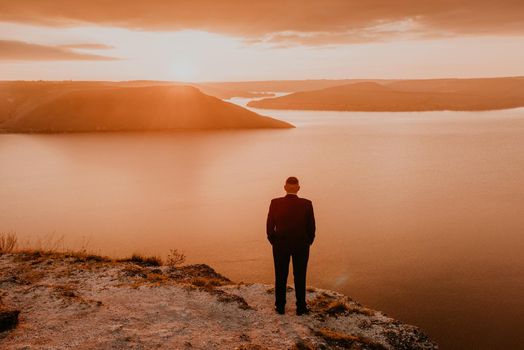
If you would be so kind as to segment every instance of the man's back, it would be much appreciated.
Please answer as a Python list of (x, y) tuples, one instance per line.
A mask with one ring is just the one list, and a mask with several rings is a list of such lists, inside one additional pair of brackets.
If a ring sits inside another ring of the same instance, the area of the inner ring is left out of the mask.
[(268, 240), (272, 245), (272, 249), (275, 271), (275, 308), (278, 314), (285, 314), (286, 294), (286, 288), (290, 259), (292, 259), (296, 301), (296, 315), (308, 313), (306, 298), (306, 277), (310, 246), (313, 242), (316, 230), (312, 202), (307, 199), (298, 197), (297, 193), (300, 187), (297, 177), (289, 177), (286, 181), (284, 187), (287, 193), (285, 197), (274, 198), (271, 202), (267, 218), (266, 232)]
[(300, 198), (295, 194), (288, 194), (286, 196), (272, 199), (270, 206), (267, 221), (267, 232), (268, 240), (274, 245), (278, 247), (300, 248), (312, 244), (315, 237), (315, 222), (312, 203), (309, 199)]

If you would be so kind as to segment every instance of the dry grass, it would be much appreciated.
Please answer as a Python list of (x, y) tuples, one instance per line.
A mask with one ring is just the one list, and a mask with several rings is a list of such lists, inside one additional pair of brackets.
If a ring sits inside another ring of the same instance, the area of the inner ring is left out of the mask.
[(221, 290), (215, 290), (211, 293), (217, 295), (217, 299), (219, 302), (226, 303), (236, 303), (240, 309), (247, 310), (254, 310), (254, 308), (249, 305), (244, 298), (238, 295), (225, 292)]
[(387, 349), (382, 344), (375, 342), (370, 339), (356, 335), (352, 335), (339, 332), (335, 331), (325, 328), (321, 328), (315, 332), (315, 334), (325, 340), (329, 345), (339, 347), (345, 349), (358, 349), (383, 350)]
[[(57, 236), (53, 233), (38, 238), (32, 244), (28, 239), (23, 246), (18, 246), (10, 251), (17, 253), (21, 253), (17, 260), (26, 261), (36, 259), (41, 257), (61, 259), (62, 258), (74, 258), (81, 262), (89, 261), (108, 262), (113, 260), (107, 256), (103, 256), (88, 250), (87, 246), (90, 243), (84, 239), (80, 246), (80, 248), (75, 250), (66, 248), (64, 242), (64, 235)], [(17, 241), (15, 233), (9, 234), (14, 237), (13, 240)], [(6, 234), (0, 234), (0, 242), (2, 236), (6, 236)]]
[(53, 253), (62, 252), (67, 250), (64, 243), (65, 239), (64, 235), (57, 236), (54, 232), (47, 234), (43, 235), (37, 238), (35, 243), (30, 243), (28, 240), (25, 245), (26, 249), (32, 250), (31, 249), (48, 253)]
[(161, 269), (152, 269), (138, 267), (130, 268), (129, 267), (122, 270), (126, 275), (140, 278), (140, 283), (144, 284), (148, 284), (158, 286), (168, 283), (172, 282), (168, 275), (163, 274)]
[(219, 279), (211, 277), (193, 277), (189, 282), (193, 285), (199, 287), (204, 290), (209, 291), (213, 290), (216, 286), (221, 286), (228, 283)]
[(139, 265), (148, 266), (161, 266), (163, 263), (161, 258), (157, 256), (144, 256), (140, 254), (136, 253), (133, 253), (131, 257), (119, 259), (116, 259), (117, 262), (132, 262)]
[(354, 308), (350, 308), (349, 312), (352, 313), (356, 313), (368, 316), (373, 316), (377, 313), (375, 311), (366, 307), (352, 307)]
[(325, 308), (325, 312), (330, 315), (333, 316), (346, 313), (349, 309), (349, 308), (344, 302), (336, 300), (331, 302), (327, 304)]
[(85, 251), (76, 251), (70, 250), (59, 252), (61, 251), (51, 251), (40, 249), (25, 248), (14, 250), (18, 255), (15, 259), (15, 261), (26, 261), (37, 260), (41, 258), (61, 259), (68, 258), (74, 258), (76, 262), (110, 262), (114, 260), (109, 257), (103, 256)]
[(205, 264), (195, 264), (183, 266), (170, 272), (170, 276), (175, 279), (191, 283), (193, 278), (201, 277), (205, 279), (214, 279), (219, 280), (215, 283), (230, 284), (233, 282), (230, 279), (218, 273), (212, 268)]
[[(66, 248), (64, 244), (64, 236), (57, 236), (53, 234), (46, 235), (37, 239), (35, 243), (26, 242), (22, 247), (19, 246), (16, 234), (13, 232), (4, 233), (0, 232), (0, 254), (9, 252), (20, 253), (16, 260), (21, 261), (27, 261), (37, 259), (42, 257), (59, 259), (64, 258), (75, 258), (77, 262), (131, 262), (143, 266), (158, 266), (165, 265), (159, 256), (148, 256), (138, 253), (133, 253), (130, 257), (115, 259), (107, 256), (101, 255), (88, 249), (89, 241), (84, 239), (79, 248), (75, 250)], [(171, 249), (167, 259), (166, 264), (171, 267), (176, 267), (185, 262), (186, 256), (176, 249)]]
[(17, 239), (16, 235), (12, 232), (4, 232), (0, 233), (0, 254), (9, 253), (15, 250), (15, 249), (17, 245)]
[(158, 273), (152, 272), (147, 274), (146, 280), (150, 283), (157, 286), (163, 285), (167, 283), (171, 282), (170, 277), (160, 273)]
[(354, 313), (360, 314), (368, 316), (373, 316), (375, 313), (375, 311), (365, 307), (349, 302), (343, 298), (338, 298), (329, 295), (325, 293), (321, 293), (314, 298), (310, 303), (310, 305), (314, 311), (318, 312), (318, 313), (330, 316), (347, 315)]
[(121, 271), (124, 275), (130, 277), (134, 277), (147, 278), (147, 270), (144, 268), (138, 266), (132, 265), (130, 266), (125, 266)]
[(167, 258), (166, 265), (172, 268), (174, 268), (180, 265), (185, 262), (186, 258), (185, 254), (181, 253), (176, 249), (171, 249), (169, 254)]

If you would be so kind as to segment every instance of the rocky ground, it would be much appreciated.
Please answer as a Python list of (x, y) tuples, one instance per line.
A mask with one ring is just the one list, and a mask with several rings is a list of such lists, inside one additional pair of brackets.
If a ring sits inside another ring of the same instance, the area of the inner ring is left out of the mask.
[(273, 286), (256, 283), (236, 283), (217, 273), (208, 265), (158, 266), (146, 261), (119, 261), (95, 255), (39, 252), (39, 251), (0, 254), (0, 349), (71, 349), (242, 349), (246, 350), (285, 349), (438, 349), (437, 345), (416, 327), (401, 323), (377, 311), (364, 307), (349, 297), (333, 291), (308, 287), (307, 299), (312, 312), (308, 315), (296, 316), (294, 311), (294, 290), (288, 286), (288, 305), (284, 316), (274, 312)]

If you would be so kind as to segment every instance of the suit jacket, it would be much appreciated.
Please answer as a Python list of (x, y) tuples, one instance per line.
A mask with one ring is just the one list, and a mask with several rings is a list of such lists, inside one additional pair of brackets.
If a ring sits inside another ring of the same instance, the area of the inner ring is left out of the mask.
[(296, 248), (307, 247), (313, 243), (315, 236), (316, 227), (312, 203), (309, 199), (301, 198), (293, 194), (286, 194), (286, 196), (272, 199), (268, 212), (266, 229), (269, 242), (273, 245), (279, 247)]

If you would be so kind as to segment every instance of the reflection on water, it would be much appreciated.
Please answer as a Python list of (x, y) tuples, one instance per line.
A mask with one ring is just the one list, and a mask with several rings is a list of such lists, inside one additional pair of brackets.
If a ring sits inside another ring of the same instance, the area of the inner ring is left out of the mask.
[(78, 246), (87, 240), (91, 249), (117, 256), (137, 252), (166, 255), (174, 247), (187, 254), (189, 262), (206, 262), (234, 280), (273, 282), (272, 252), (265, 236), (265, 221), (270, 199), (283, 194), (283, 180), (292, 174), (302, 181), (301, 195), (313, 200), (318, 229), (309, 262), (308, 285), (336, 289), (404, 321), (419, 325), (441, 343), (442, 349), (524, 347), (523, 319), (524, 265), (523, 250), (524, 214), (524, 109), (472, 113), (441, 112), (421, 113), (367, 113), (258, 111), (293, 122), (298, 128), (287, 130), (261, 130), (204, 132), (79, 134), (75, 135), (0, 135), (0, 231), (15, 230), (23, 240), (49, 234), (64, 235), (67, 246)]

